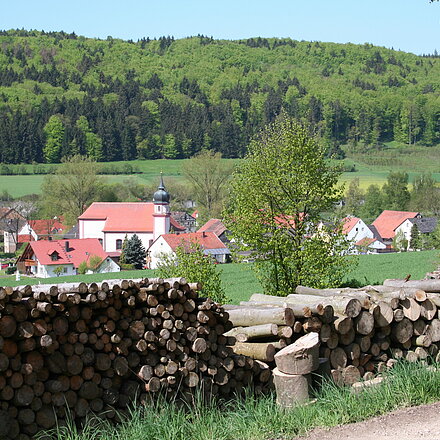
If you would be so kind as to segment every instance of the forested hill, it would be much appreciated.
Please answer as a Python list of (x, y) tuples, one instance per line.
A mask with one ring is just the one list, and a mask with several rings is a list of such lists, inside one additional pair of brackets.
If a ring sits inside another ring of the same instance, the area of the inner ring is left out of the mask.
[(73, 34), (17, 30), (0, 32), (0, 162), (58, 162), (62, 157), (75, 153), (86, 153), (99, 160), (128, 160), (138, 158), (187, 158), (204, 147), (220, 151), (224, 157), (241, 157), (250, 138), (284, 108), (288, 114), (308, 121), (334, 152), (340, 144), (349, 144), (355, 149), (367, 144), (379, 148), (381, 143), (394, 140), (406, 143), (436, 144), (440, 142), (440, 65), (437, 56), (421, 56), (368, 45), (341, 44), (258, 38), (239, 41), (223, 41), (201, 36), (177, 40), (167, 36), (158, 40), (123, 41), (109, 37), (105, 40), (90, 39)]

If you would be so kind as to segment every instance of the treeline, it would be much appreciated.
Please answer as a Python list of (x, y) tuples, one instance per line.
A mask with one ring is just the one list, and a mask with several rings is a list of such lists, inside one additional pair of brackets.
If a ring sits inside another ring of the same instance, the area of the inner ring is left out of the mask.
[(202, 36), (176, 40), (170, 36), (152, 40), (145, 38), (136, 42), (119, 40), (109, 37), (105, 40), (88, 39), (70, 32), (0, 31), (0, 163), (57, 163), (64, 157), (76, 154), (86, 154), (99, 161), (166, 158), (188, 158), (204, 148), (219, 151), (225, 158), (242, 157), (250, 138), (283, 110), (289, 115), (307, 122), (328, 147), (330, 153), (342, 156), (340, 144), (347, 144), (356, 152), (367, 145), (379, 148), (385, 142), (394, 140), (409, 144), (435, 145), (440, 142), (440, 74), (437, 56), (418, 56), (370, 45), (341, 44), (258, 38), (239, 41), (224, 41)]

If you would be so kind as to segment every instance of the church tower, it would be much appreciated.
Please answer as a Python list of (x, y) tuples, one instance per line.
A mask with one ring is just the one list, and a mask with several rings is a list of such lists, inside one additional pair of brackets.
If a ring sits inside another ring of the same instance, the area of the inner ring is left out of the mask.
[(157, 190), (153, 195), (154, 211), (153, 216), (154, 220), (153, 225), (153, 240), (155, 240), (161, 235), (169, 233), (170, 227), (170, 205), (169, 207), (170, 195), (166, 190), (163, 181), (163, 177), (161, 172), (160, 183)]

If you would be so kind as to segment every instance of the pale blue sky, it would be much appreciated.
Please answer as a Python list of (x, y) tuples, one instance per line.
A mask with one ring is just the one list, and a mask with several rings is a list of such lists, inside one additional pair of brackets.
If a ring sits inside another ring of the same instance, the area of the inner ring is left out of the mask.
[(87, 0), (64, 1), (60, 0), (0, 0), (0, 29), (16, 28), (73, 31), (78, 34), (93, 37), (105, 38), (109, 35), (118, 38), (135, 40), (147, 36), (151, 38), (172, 34), (176, 38), (200, 34), (211, 36), (217, 39), (236, 39), (254, 37), (288, 37), (299, 40), (363, 43), (367, 42), (419, 54), (433, 52), (436, 48), (440, 53), (440, 2), (431, 4), (426, 0), (270, 0), (223, 0), (219, 1), (203, 0)]

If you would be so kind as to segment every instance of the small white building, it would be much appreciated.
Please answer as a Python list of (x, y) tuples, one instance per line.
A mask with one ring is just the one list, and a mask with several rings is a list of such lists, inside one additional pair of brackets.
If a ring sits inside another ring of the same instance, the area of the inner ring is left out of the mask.
[(182, 246), (186, 249), (190, 248), (191, 243), (196, 243), (200, 245), (203, 250), (205, 255), (210, 255), (219, 263), (226, 263), (230, 252), (223, 242), (212, 232), (195, 232), (197, 233), (178, 234), (165, 234), (156, 239), (150, 247), (148, 251), (148, 260), (150, 269), (156, 269), (158, 266), (164, 255), (175, 256), (175, 252), (178, 247)]
[(33, 275), (39, 278), (44, 278), (60, 276), (77, 275), (80, 264), (84, 262), (89, 266), (93, 265), (92, 269), (94, 273), (100, 273), (119, 272), (120, 268), (109, 256), (103, 249), (101, 245), (97, 239), (75, 239), (71, 240), (43, 240), (30, 242), (23, 253), (17, 261), (17, 266), (21, 272), (29, 275)]
[(381, 240), (377, 238), (372, 238), (366, 237), (355, 243), (355, 252), (352, 253), (363, 254), (368, 253), (366, 254), (379, 253), (384, 252), (387, 248), (386, 244)]

